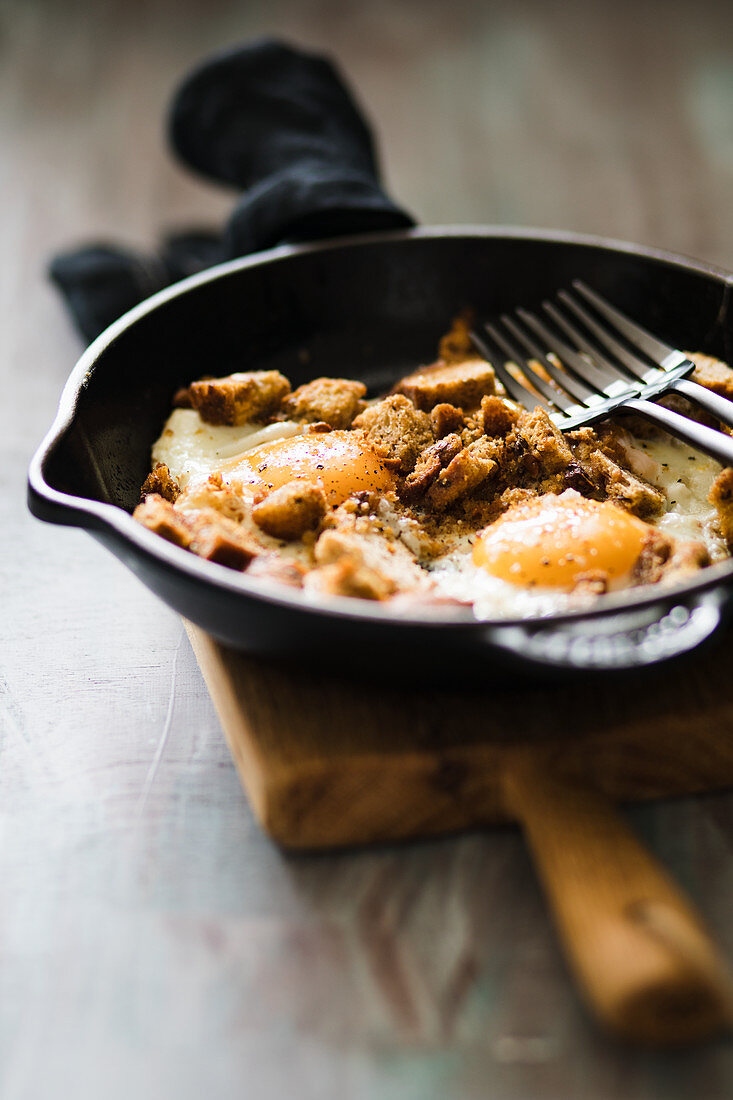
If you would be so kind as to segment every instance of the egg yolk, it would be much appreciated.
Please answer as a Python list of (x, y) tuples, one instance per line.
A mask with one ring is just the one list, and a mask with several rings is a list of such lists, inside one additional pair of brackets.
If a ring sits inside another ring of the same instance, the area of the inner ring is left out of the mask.
[(394, 484), (394, 475), (388, 470), (374, 450), (355, 432), (333, 431), (323, 434), (301, 435), (264, 444), (223, 464), (219, 468), (224, 478), (245, 492), (268, 492), (296, 479), (302, 479), (322, 487), (331, 506), (337, 505), (356, 492), (370, 490), (386, 490)]
[(570, 489), (559, 496), (546, 495), (515, 506), (482, 533), (473, 550), (473, 561), (492, 575), (518, 586), (538, 586), (571, 589), (581, 573), (598, 570), (608, 573), (611, 582), (624, 579), (638, 558), (648, 533), (648, 526), (611, 503), (587, 500)]

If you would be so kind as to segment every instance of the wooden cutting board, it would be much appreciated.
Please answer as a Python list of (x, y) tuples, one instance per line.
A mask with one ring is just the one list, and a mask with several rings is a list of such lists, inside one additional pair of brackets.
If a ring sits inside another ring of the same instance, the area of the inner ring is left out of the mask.
[(424, 687), (382, 687), (371, 678), (349, 682), (328, 675), (287, 669), (226, 649), (190, 623), (188, 632), (254, 812), (265, 830), (279, 843), (289, 848), (333, 847), (422, 837), (509, 820), (515, 817), (505, 782), (517, 759), (529, 753), (544, 770), (580, 781), (616, 801), (656, 798), (733, 786), (733, 678), (728, 640), (692, 663), (616, 680), (598, 678), (555, 686), (492, 687), (476, 692), (427, 691)]
[(637, 1042), (677, 1044), (705, 1037), (733, 1024), (733, 986), (726, 967), (694, 909), (613, 809), (612, 802), (701, 792), (733, 785), (733, 690), (729, 638), (689, 663), (623, 679), (596, 678), (553, 686), (496, 686), (474, 691), (434, 690), (419, 686), (383, 687), (371, 678), (346, 680), (310, 671), (287, 669), (228, 650), (189, 623), (188, 631), (250, 802), (263, 828), (280, 844), (296, 850), (402, 840), (514, 820), (521, 824), (551, 905), (569, 964), (590, 1007), (606, 1027)]

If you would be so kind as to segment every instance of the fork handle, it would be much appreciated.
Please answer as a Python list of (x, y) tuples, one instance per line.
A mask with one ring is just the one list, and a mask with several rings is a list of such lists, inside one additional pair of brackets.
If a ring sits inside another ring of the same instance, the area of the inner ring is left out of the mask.
[(703, 386), (688, 379), (679, 379), (670, 390), (680, 394), (707, 411), (728, 426), (733, 427), (733, 401), (717, 394)]
[(725, 466), (733, 466), (733, 438), (653, 402), (640, 398), (631, 398), (615, 411), (616, 415), (625, 412), (633, 412), (663, 427), (673, 435), (714, 458)]

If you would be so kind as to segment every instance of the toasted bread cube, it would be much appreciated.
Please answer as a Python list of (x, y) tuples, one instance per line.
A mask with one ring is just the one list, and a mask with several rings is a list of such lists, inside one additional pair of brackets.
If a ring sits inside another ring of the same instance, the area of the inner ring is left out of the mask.
[(373, 448), (386, 460), (391, 461), (404, 473), (412, 469), (421, 451), (434, 441), (429, 417), (404, 396), (395, 394), (374, 405), (370, 406), (354, 420), (353, 426), (362, 430)]
[(290, 392), (290, 382), (276, 370), (236, 373), (226, 377), (194, 382), (189, 388), (191, 404), (206, 422), (216, 425), (242, 425), (251, 420), (272, 414), (279, 408), (283, 400)]
[(439, 404), (448, 403), (466, 410), (477, 408), (483, 396), (493, 394), (495, 390), (495, 376), (493, 367), (482, 359), (466, 359), (457, 362), (447, 363), (440, 361), (435, 365), (423, 368), (404, 378), (394, 387), (394, 391), (409, 397), (419, 409), (429, 411)]
[(338, 378), (321, 377), (298, 387), (283, 403), (283, 411), (287, 416), (297, 419), (303, 419), (312, 423), (323, 422), (335, 429), (348, 429), (354, 418), (364, 407), (362, 399), (366, 392), (366, 386), (359, 382)]
[(488, 436), (506, 436), (516, 424), (520, 418), (520, 411), (503, 398), (496, 395), (489, 395), (482, 398), (481, 405), (481, 416), (484, 433)]
[(521, 414), (516, 427), (516, 431), (528, 445), (539, 461), (542, 472), (549, 474), (555, 473), (565, 468), (574, 459), (571, 450), (561, 431), (555, 426), (545, 411), (537, 406), (531, 413)]
[(691, 376), (691, 380), (726, 398), (733, 399), (733, 369), (726, 364), (714, 358), (698, 353), (688, 355), (690, 359), (696, 364), (696, 368)]
[(322, 488), (301, 479), (292, 481), (271, 492), (253, 508), (252, 516), (256, 524), (266, 533), (275, 538), (286, 540), (298, 539), (307, 531), (315, 529), (326, 512), (327, 508), (326, 496)]
[(199, 556), (208, 560), (240, 571), (246, 568), (250, 561), (259, 553), (260, 549), (242, 527), (235, 521), (224, 516), (214, 509), (205, 508), (195, 514), (191, 521), (193, 536), (190, 549)]
[(460, 498), (466, 496), (480, 485), (498, 468), (497, 463), (492, 456), (493, 444), (489, 439), (483, 437), (462, 449), (441, 472), (436, 480), (428, 491), (428, 502), (439, 512)]
[(158, 494), (150, 493), (145, 498), (143, 502), (136, 507), (133, 513), (133, 518), (147, 528), (168, 541), (183, 548), (189, 548), (193, 537), (191, 527), (184, 516), (174, 508), (173, 504)]
[(141, 489), (141, 501), (151, 494), (156, 494), (172, 504), (177, 499), (181, 491), (177, 481), (173, 478), (167, 465), (159, 463), (147, 477)]
[(462, 409), (448, 403), (440, 403), (433, 407), (430, 413), (431, 426), (436, 439), (442, 438), (450, 434), (460, 432), (465, 425), (465, 421)]
[(726, 466), (717, 477), (713, 483), (709, 496), (709, 500), (715, 507), (718, 513), (718, 524), (722, 535), (729, 547), (733, 547), (733, 468)]

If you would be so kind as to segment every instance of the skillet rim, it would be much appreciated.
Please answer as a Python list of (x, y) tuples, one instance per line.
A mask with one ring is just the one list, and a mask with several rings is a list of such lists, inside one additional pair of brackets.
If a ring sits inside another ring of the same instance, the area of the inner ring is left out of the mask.
[(600, 249), (656, 261), (707, 277), (721, 284), (720, 312), (726, 312), (733, 280), (733, 274), (715, 265), (674, 252), (615, 239), (553, 229), (471, 224), (422, 227), (350, 235), (321, 241), (280, 245), (262, 252), (230, 260), (170, 285), (132, 308), (101, 333), (82, 353), (62, 390), (55, 418), (31, 460), (28, 475), (28, 500), (30, 509), (37, 518), (62, 525), (82, 527), (97, 535), (108, 536), (191, 581), (296, 611), (407, 628), (447, 628), (465, 630), (521, 627), (532, 630), (598, 619), (663, 604), (713, 588), (733, 586), (733, 559), (706, 568), (698, 578), (655, 592), (653, 586), (605, 596), (601, 606), (574, 609), (552, 614), (527, 617), (477, 618), (469, 608), (423, 608), (416, 617), (406, 608), (397, 616), (380, 605), (341, 597), (321, 597), (311, 602), (299, 590), (292, 594), (267, 583), (201, 559), (147, 531), (118, 505), (62, 492), (46, 481), (45, 468), (57, 446), (72, 426), (87, 383), (104, 351), (131, 327), (169, 301), (244, 269), (281, 262), (298, 255), (412, 240), (469, 239), (535, 241)]

